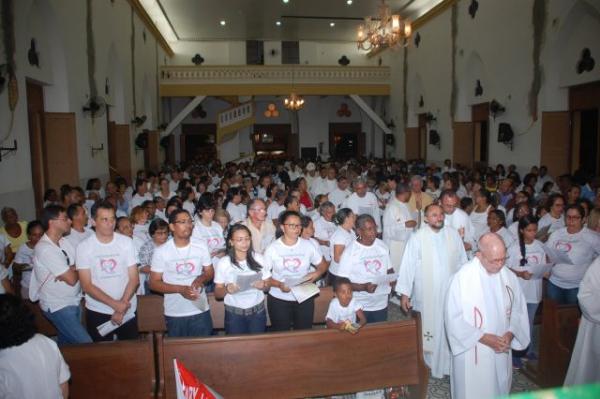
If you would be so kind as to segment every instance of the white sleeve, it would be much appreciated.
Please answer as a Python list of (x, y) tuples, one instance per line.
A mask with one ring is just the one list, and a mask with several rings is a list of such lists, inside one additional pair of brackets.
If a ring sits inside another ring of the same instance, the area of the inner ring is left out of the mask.
[(421, 255), (419, 236), (414, 234), (408, 241), (401, 262), (398, 279), (395, 287), (395, 291), (400, 294), (405, 295), (410, 297), (412, 294), (417, 264), (420, 264)]
[(151, 272), (162, 273), (164, 272), (165, 268), (165, 262), (163, 257), (162, 254), (163, 251), (155, 249), (151, 260)]
[(325, 318), (326, 320), (328, 319), (335, 323), (337, 323), (337, 315), (334, 308), (335, 308), (334, 303), (335, 299), (332, 299), (329, 305), (327, 313)]
[[(22, 244), (16, 254), (14, 260), (15, 263), (22, 264), (28, 264), (30, 260), (29, 256), (26, 255), (27, 249), (25, 248), (27, 248), (26, 244)], [(2, 247), (2, 251), (4, 248), (0, 243), (0, 247)]]
[(514, 292), (514, 301), (510, 318), (510, 325), (509, 330), (513, 335), (514, 337), (511, 344), (512, 349), (517, 350), (522, 350), (526, 349), (530, 342), (530, 334), (528, 314), (526, 301), (517, 278), (512, 272), (508, 272), (508, 277), (512, 282), (511, 286)]
[(310, 245), (311, 249), (311, 252), (310, 263), (314, 265), (318, 265), (322, 262), (323, 257), (318, 246), (312, 245)]
[(588, 269), (581, 282), (578, 297), (579, 305), (581, 308), (582, 312), (586, 318), (596, 324), (600, 324), (600, 257), (598, 257)]
[(224, 255), (219, 261), (216, 268), (215, 267), (214, 282), (216, 284), (224, 284), (228, 283), (229, 265), (230, 260), (228, 255)]
[(445, 314), (445, 324), (449, 343), (451, 351), (454, 356), (461, 354), (476, 346), (483, 335), (483, 331), (467, 323), (463, 317), (461, 298), (461, 290), (460, 281), (456, 274), (451, 281), (447, 296)]
[(353, 251), (346, 248), (343, 252), (340, 259), (338, 271), (338, 276), (343, 277), (348, 277), (351, 281), (350, 277), (352, 273), (353, 259), (352, 254)]
[(397, 215), (392, 208), (385, 210), (383, 216), (383, 229), (388, 233), (385, 235), (390, 237), (394, 240), (401, 241), (406, 241), (410, 236), (410, 231), (406, 227), (407, 219), (403, 218), (401, 214)]

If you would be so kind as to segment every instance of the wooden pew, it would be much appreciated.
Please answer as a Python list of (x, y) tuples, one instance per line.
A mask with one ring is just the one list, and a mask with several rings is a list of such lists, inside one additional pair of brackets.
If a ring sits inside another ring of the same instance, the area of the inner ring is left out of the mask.
[[(138, 325), (138, 331), (142, 333), (162, 332), (166, 332), (166, 324), (164, 318), (163, 296), (158, 295), (147, 295), (143, 296), (138, 296), (137, 315)], [(313, 324), (324, 324), (329, 304), (334, 295), (331, 287), (322, 287), (320, 293), (315, 299), (315, 308)], [(215, 299), (214, 295), (211, 292), (208, 297), (213, 325), (213, 329), (224, 330), (224, 317), (225, 315), (224, 302)], [(267, 315), (267, 325), (270, 325), (270, 321)]]
[(62, 346), (60, 349), (66, 362), (69, 366), (71, 371), (70, 390), (70, 397), (75, 399), (80, 398), (92, 399), (121, 398), (154, 398), (156, 393), (156, 382), (157, 378), (152, 338), (150, 337), (142, 340), (106, 342), (89, 344)]
[(539, 360), (538, 362), (537, 375), (532, 376), (538, 385), (545, 388), (550, 387), (562, 386), (567, 372), (577, 334), (579, 321), (581, 314), (578, 305), (559, 305), (555, 302), (545, 297), (543, 302)]
[(387, 387), (409, 385), (412, 397), (425, 398), (429, 373), (423, 361), (420, 320), (416, 319), (367, 325), (356, 335), (327, 329), (254, 335), (205, 338), (173, 339), (158, 337), (160, 377), (158, 396), (167, 399), (176, 398), (173, 359), (178, 359), (204, 383), (226, 398), (264, 398), (269, 397), (288, 398), (320, 396), (363, 391)]

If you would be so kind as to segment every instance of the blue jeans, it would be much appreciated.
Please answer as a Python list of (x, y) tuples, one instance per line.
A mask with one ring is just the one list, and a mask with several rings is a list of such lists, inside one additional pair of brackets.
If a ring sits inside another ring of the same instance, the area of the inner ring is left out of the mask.
[(226, 334), (230, 335), (237, 334), (249, 334), (264, 333), (266, 330), (266, 312), (264, 308), (256, 313), (249, 315), (242, 315), (236, 314), (226, 309), (224, 325)]
[(188, 337), (211, 336), (213, 328), (210, 310), (196, 315), (177, 317), (165, 316), (167, 327), (167, 333), (169, 337)]
[(550, 281), (548, 281), (547, 290), (547, 297), (555, 301), (559, 304), (578, 304), (577, 296), (579, 288), (565, 289), (557, 286)]
[(527, 353), (535, 353), (535, 349), (537, 341), (534, 337), (534, 330), (533, 332), (534, 324), (534, 320), (537, 309), (539, 305), (539, 303), (527, 303), (527, 308), (529, 321), (530, 333), (531, 340), (528, 348)]
[(385, 308), (380, 310), (374, 311), (363, 311), (367, 320), (367, 323), (370, 323), (383, 322), (387, 321), (388, 312), (388, 308), (387, 307)]
[(91, 343), (92, 339), (81, 322), (81, 311), (79, 306), (68, 306), (54, 312), (42, 310), (44, 315), (55, 327), (58, 333), (58, 345), (72, 344)]

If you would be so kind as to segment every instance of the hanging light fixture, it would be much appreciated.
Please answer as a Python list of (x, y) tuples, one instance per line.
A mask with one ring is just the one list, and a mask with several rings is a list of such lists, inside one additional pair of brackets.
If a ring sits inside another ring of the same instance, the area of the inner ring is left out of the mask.
[(284, 107), (291, 111), (297, 111), (303, 108), (304, 103), (304, 99), (299, 95), (294, 92), (294, 71), (292, 68), (292, 92), (288, 97), (284, 99)]
[(384, 47), (394, 48), (401, 47), (406, 47), (412, 34), (412, 28), (409, 20), (402, 20), (400, 15), (391, 13), (390, 7), (382, 0), (379, 9), (379, 18), (374, 18), (369, 16), (365, 18), (364, 24), (359, 26), (357, 34), (357, 44), (359, 50), (369, 51)]

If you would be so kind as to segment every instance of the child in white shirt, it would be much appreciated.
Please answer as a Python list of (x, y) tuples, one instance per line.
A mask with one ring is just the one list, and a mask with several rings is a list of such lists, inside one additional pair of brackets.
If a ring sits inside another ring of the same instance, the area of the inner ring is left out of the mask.
[(367, 323), (366, 317), (363, 312), (362, 307), (353, 297), (353, 292), (351, 283), (349, 278), (341, 277), (335, 280), (334, 288), (335, 296), (330, 303), (326, 317), (326, 322), (327, 328), (338, 329), (341, 331), (347, 331), (353, 334), (357, 333), (359, 328), (363, 326)]

